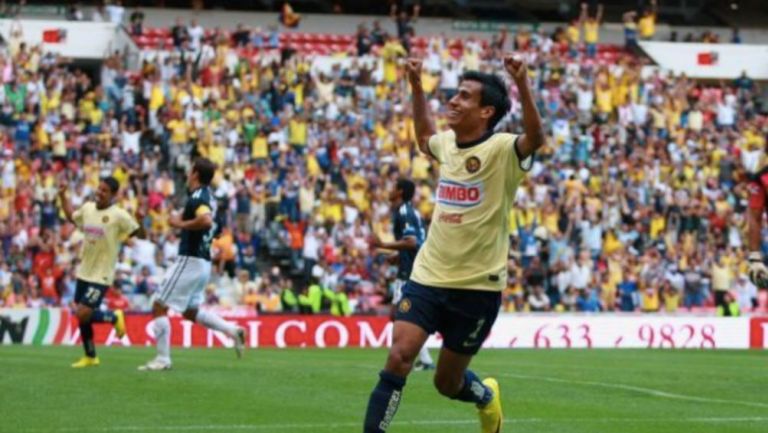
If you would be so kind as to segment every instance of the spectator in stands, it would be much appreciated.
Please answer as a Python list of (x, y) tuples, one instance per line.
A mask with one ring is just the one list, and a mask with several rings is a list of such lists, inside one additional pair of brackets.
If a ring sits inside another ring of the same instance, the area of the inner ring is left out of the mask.
[(365, 24), (359, 24), (356, 39), (356, 44), (357, 52), (358, 56), (364, 56), (369, 54), (374, 42), (370, 35), (368, 30)]
[(655, 28), (658, 9), (657, 0), (650, 0), (650, 6), (646, 7), (638, 21), (637, 27), (639, 31), (639, 35), (642, 40), (651, 40), (655, 35)]
[(173, 46), (177, 49), (181, 49), (183, 42), (189, 40), (188, 27), (184, 26), (183, 21), (181, 17), (178, 17), (175, 24), (172, 28), (171, 26), (170, 32), (173, 43)]
[(84, 16), (80, 8), (82, 6), (78, 3), (72, 3), (67, 7), (66, 11), (65, 16), (68, 21), (84, 21)]
[(581, 3), (581, 15), (580, 22), (582, 23), (584, 31), (584, 41), (586, 45), (586, 56), (589, 58), (594, 58), (597, 53), (597, 44), (599, 40), (599, 28), (601, 24), (603, 16), (603, 3), (598, 4), (596, 15), (594, 17), (589, 14), (587, 3)]
[(542, 285), (533, 285), (531, 292), (528, 296), (527, 303), (530, 307), (530, 311), (535, 312), (539, 312), (550, 311), (550, 301), (549, 297), (545, 294)]
[(731, 40), (730, 38), (730, 43), (735, 44), (741, 44), (742, 40), (739, 29), (737, 28), (733, 28), (732, 33)]
[(109, 16), (109, 21), (115, 24), (122, 25), (124, 19), (125, 13), (125, 9), (122, 5), (122, 0), (113, 0), (109, 3), (106, 3), (105, 7), (108, 18)]
[(144, 34), (144, 23), (145, 15), (143, 11), (139, 10), (134, 10), (129, 17), (130, 31), (133, 36), (140, 36)]

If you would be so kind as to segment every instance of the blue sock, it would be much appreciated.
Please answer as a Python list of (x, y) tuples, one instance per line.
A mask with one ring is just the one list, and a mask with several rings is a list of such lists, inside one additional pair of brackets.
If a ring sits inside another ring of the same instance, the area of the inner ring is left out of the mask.
[(402, 395), (402, 390), (405, 385), (406, 379), (387, 372), (381, 371), (379, 375), (380, 379), (370, 396), (365, 419), (364, 428), (364, 433), (385, 433), (398, 408)]
[(91, 321), (94, 323), (110, 323), (114, 324), (116, 321), (116, 317), (114, 313), (110, 310), (94, 310), (91, 316)]
[(458, 394), (451, 399), (474, 403), (481, 407), (487, 405), (493, 397), (493, 392), (486, 386), (480, 380), (471, 370), (466, 370), (464, 374), (464, 384)]

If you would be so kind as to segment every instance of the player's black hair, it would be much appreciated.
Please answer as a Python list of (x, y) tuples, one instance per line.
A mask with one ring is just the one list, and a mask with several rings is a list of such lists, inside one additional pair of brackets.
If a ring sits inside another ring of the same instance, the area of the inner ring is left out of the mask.
[(119, 183), (114, 177), (110, 176), (109, 177), (105, 177), (100, 180), (107, 185), (113, 195), (117, 193), (119, 190)]
[(202, 185), (207, 186), (211, 183), (215, 174), (216, 168), (216, 164), (206, 158), (197, 158), (192, 169), (197, 172), (199, 181)]
[(415, 184), (411, 180), (403, 178), (399, 178), (397, 182), (396, 187), (398, 190), (402, 191), (402, 198), (404, 202), (410, 202), (413, 198), (415, 191)]
[(461, 81), (469, 80), (478, 82), (482, 84), (481, 97), (480, 106), (492, 106), (496, 109), (493, 115), (489, 120), (488, 129), (493, 130), (498, 123), (508, 112), (511, 108), (507, 87), (504, 81), (498, 75), (475, 71), (467, 71), (461, 77)]

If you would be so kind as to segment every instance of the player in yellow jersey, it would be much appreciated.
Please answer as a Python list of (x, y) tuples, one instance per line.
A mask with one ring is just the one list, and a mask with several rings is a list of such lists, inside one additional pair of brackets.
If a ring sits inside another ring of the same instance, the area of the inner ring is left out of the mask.
[(74, 212), (67, 196), (68, 185), (64, 181), (59, 188), (59, 194), (62, 210), (67, 220), (75, 224), (84, 234), (84, 239), (80, 254), (80, 263), (76, 274), (75, 313), (78, 319), (85, 356), (71, 366), (75, 368), (95, 366), (99, 364), (93, 340), (93, 323), (112, 323), (119, 338), (125, 334), (125, 324), (124, 315), (121, 310), (112, 311), (99, 309), (108, 287), (114, 282), (115, 266), (122, 242), (132, 236), (145, 237), (143, 227), (136, 221), (143, 218), (141, 211), (137, 211), (137, 219), (113, 202), (119, 189), (119, 182), (110, 176), (101, 180), (95, 195), (95, 201), (88, 202)]
[(598, 4), (597, 13), (595, 17), (590, 16), (588, 12), (588, 6), (586, 2), (581, 4), (581, 16), (580, 20), (584, 29), (584, 41), (586, 45), (586, 54), (588, 58), (594, 58), (597, 53), (597, 43), (599, 39), (599, 27), (600, 27), (603, 15), (603, 3)]
[(398, 305), (393, 331), (393, 341), (386, 364), (370, 397), (364, 424), (364, 433), (384, 433), (397, 411), (407, 377), (421, 348), (431, 333), (439, 332), (443, 339), (434, 380), (438, 392), (449, 398), (475, 404), (479, 411), (482, 433), (499, 433), (503, 420), (498, 383), (492, 377), (482, 381), (467, 368), (492, 328), (501, 305), (501, 293), (507, 281), (508, 216), (517, 187), (531, 164), (534, 153), (544, 142), (543, 128), (528, 82), (526, 65), (521, 61), (507, 55), (504, 60), (505, 67), (518, 89), (523, 113), (524, 135), (495, 133), (494, 128), (510, 109), (507, 86), (498, 76), (472, 71), (463, 74), (457, 93), (448, 103), (447, 119), (450, 131), (436, 133), (421, 83), (421, 60), (408, 60), (408, 76), (413, 92), (413, 109), (417, 141), (420, 150), (440, 163), (440, 178), (437, 190), (437, 201), (426, 241), (416, 257), (412, 273)]

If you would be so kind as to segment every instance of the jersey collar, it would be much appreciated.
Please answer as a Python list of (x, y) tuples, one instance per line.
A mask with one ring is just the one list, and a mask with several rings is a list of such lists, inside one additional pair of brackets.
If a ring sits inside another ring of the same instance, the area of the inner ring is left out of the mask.
[(494, 130), (489, 130), (480, 137), (478, 139), (467, 142), (459, 143), (458, 141), (456, 144), (457, 147), (461, 149), (467, 149), (475, 146), (486, 141), (494, 134)]

